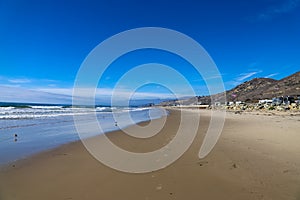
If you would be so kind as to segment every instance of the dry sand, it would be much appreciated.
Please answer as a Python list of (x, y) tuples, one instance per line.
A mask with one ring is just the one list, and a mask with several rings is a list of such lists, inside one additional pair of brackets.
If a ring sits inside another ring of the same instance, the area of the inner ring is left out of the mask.
[[(229, 113), (226, 118), (225, 126), (220, 139), (211, 153), (201, 161), (197, 156), (210, 120), (209, 111), (201, 111), (200, 127), (196, 139), (187, 152), (178, 160), (168, 167), (158, 171), (144, 174), (132, 174), (115, 171), (105, 166), (91, 156), (80, 142), (71, 143), (60, 147), (14, 163), (2, 168), (0, 172), (0, 200), (7, 200), (14, 199), (18, 200), (75, 199), (81, 200), (85, 199), (90, 200), (111, 200), (122, 199), (126, 200), (167, 199), (207, 199), (211, 200), (228, 199), (232, 200), (236, 199), (295, 200), (300, 198), (300, 116), (267, 116), (259, 114), (239, 114)], [(148, 139), (134, 139), (119, 131), (107, 134), (113, 142), (126, 149), (137, 152), (147, 152), (161, 147), (171, 140), (177, 129), (180, 118), (180, 112), (172, 109), (170, 114), (167, 118), (167, 122), (160, 134)], [(192, 119), (198, 110), (183, 111)], [(141, 126), (147, 125), (145, 121)]]

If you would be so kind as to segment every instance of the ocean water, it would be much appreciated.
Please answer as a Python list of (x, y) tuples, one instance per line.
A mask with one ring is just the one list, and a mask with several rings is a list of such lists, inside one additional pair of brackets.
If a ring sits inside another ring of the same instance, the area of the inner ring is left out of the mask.
[(33, 154), (56, 147), (60, 145), (74, 141), (79, 140), (79, 137), (75, 128), (73, 116), (78, 115), (81, 119), (79, 123), (89, 126), (95, 115), (103, 131), (99, 134), (92, 130), (86, 137), (90, 137), (112, 131), (141, 122), (159, 118), (167, 114), (166, 111), (158, 108), (139, 108), (117, 107), (103, 107), (99, 106), (95, 108), (89, 108), (83, 107), (73, 108), (69, 106), (57, 105), (1, 105), (0, 103), (0, 165), (24, 158)]

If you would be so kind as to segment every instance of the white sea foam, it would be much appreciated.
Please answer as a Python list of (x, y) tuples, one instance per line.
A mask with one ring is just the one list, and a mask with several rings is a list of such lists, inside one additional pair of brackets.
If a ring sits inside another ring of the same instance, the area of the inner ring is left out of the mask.
[(75, 110), (68, 108), (64, 108), (61, 106), (32, 106), (30, 107), (21, 108), (17, 107), (0, 107), (0, 119), (26, 119), (41, 118), (45, 118), (61, 116), (67, 115), (65, 116), (76, 114), (84, 114), (88, 112), (88, 110), (86, 109)]
[(64, 107), (62, 106), (30, 106), (31, 108), (36, 109), (51, 109), (49, 110), (56, 109), (60, 109)]
[(150, 108), (140, 108), (118, 107), (98, 107), (94, 108), (76, 107), (51, 106), (31, 106), (29, 107), (22, 108), (16, 107), (0, 107), (0, 119), (24, 119), (47, 118), (51, 118), (61, 116), (65, 116), (78, 115), (82, 114), (83, 115), (95, 112), (108, 113), (114, 112), (115, 113), (130, 112), (141, 111), (145, 111)]

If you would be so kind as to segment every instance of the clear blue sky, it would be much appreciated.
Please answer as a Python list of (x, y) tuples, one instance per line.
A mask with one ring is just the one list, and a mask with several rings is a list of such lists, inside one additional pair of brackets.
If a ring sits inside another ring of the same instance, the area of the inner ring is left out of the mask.
[[(115, 34), (129, 29), (148, 26), (163, 27), (179, 31), (193, 38), (203, 46), (214, 60), (222, 75), (226, 88), (229, 89), (240, 83), (255, 77), (270, 77), (279, 79), (300, 70), (300, 0), (265, 0), (225, 1), (221, 0), (199, 1), (165, 1), (161, 0), (145, 1), (122, 0), (88, 1), (22, 0), (0, 0), (0, 83), (2, 96), (4, 96), (5, 90), (11, 87), (21, 89), (28, 89), (61, 94), (67, 94), (71, 91), (76, 74), (82, 62), (90, 51), (102, 41)], [(136, 52), (136, 57), (127, 57), (122, 61), (130, 66), (155, 61), (177, 66), (185, 62), (173, 57), (164, 52)], [(206, 93), (202, 90), (204, 83), (198, 80), (192, 69), (184, 72), (195, 88), (198, 96)], [(108, 74), (109, 79), (105, 80), (105, 90), (109, 90), (120, 75), (115, 70)], [(156, 92), (150, 87), (145, 87), (143, 92)]]

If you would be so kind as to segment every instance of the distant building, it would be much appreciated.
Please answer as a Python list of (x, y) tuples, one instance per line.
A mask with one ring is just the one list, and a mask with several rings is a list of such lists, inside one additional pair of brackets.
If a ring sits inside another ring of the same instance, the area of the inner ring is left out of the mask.
[(238, 105), (239, 105), (244, 103), (241, 101), (236, 101), (235, 104)]
[(295, 99), (294, 97), (288, 96), (283, 97), (283, 96), (281, 97), (276, 97), (272, 99), (272, 104), (275, 105), (290, 105), (292, 103), (297, 103), (298, 99), (297, 101), (298, 97)]
[(230, 106), (234, 105), (234, 102), (230, 101), (232, 102), (227, 102), (227, 105)]
[(215, 106), (221, 106), (221, 102), (215, 102)]
[(259, 104), (266, 104), (271, 103), (269, 104), (273, 103), (273, 100), (265, 99), (263, 100), (259, 100)]

